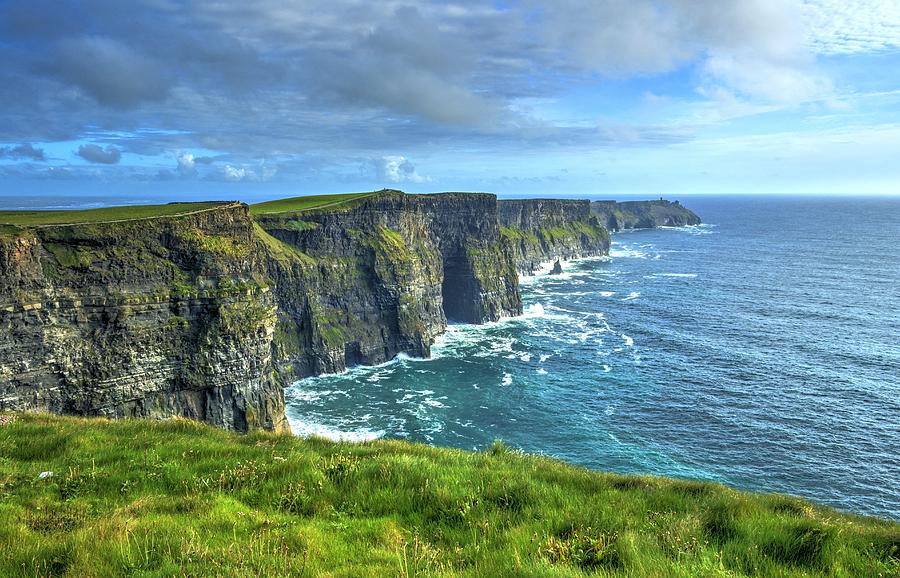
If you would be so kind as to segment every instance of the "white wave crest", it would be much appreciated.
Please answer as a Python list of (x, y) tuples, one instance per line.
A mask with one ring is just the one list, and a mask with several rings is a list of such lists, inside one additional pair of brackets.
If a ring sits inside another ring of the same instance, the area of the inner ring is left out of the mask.
[(540, 303), (536, 303), (528, 306), (524, 311), (522, 317), (529, 318), (539, 318), (545, 316), (545, 310), (544, 306)]
[(302, 437), (317, 436), (336, 441), (362, 442), (375, 440), (384, 436), (386, 432), (383, 430), (374, 430), (363, 428), (348, 430), (344, 430), (328, 425), (301, 420), (289, 420), (291, 428), (295, 435)]

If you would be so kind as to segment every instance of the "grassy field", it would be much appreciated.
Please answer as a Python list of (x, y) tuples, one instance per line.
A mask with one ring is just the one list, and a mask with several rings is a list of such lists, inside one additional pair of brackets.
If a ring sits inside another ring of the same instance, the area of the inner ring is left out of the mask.
[(499, 444), (481, 454), (391, 441), (350, 444), (261, 433), (239, 436), (186, 420), (114, 422), (21, 414), (12, 424), (0, 425), (0, 576), (289, 576), (684, 576), (900, 576), (900, 524), (843, 514), (790, 497), (742, 493), (712, 484), (596, 473), (544, 458), (519, 454)]
[(194, 202), (192, 203), (172, 203), (160, 205), (134, 205), (81, 210), (14, 210), (0, 211), (0, 224), (11, 224), (21, 226), (34, 226), (77, 223), (94, 223), (145, 218), (171, 216), (213, 208), (222, 202)]
[(276, 200), (250, 205), (250, 212), (254, 215), (260, 215), (298, 212), (313, 209), (342, 204), (349, 201), (362, 199), (377, 193), (371, 192), (364, 193), (353, 193), (320, 195), (302, 196)]

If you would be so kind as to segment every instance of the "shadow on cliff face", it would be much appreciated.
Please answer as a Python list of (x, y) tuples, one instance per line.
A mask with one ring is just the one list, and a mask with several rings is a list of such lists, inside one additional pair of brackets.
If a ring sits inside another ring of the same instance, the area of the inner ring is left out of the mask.
[(476, 280), (470, 263), (465, 255), (452, 255), (445, 257), (443, 267), (444, 278), (442, 284), (443, 311), (448, 322), (480, 323), (484, 321), (482, 312), (478, 304), (480, 300), (480, 288)]

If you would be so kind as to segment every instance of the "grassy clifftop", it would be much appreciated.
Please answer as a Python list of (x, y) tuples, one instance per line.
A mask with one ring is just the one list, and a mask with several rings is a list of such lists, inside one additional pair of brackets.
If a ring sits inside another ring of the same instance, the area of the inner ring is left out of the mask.
[(170, 203), (162, 205), (134, 205), (78, 210), (8, 210), (0, 211), (0, 224), (13, 225), (25, 227), (70, 224), (99, 223), (178, 216), (228, 205), (234, 203), (210, 201), (212, 202), (203, 202)]
[(395, 575), (532, 576), (838, 576), (897, 576), (900, 571), (900, 524), (843, 514), (790, 497), (741, 493), (712, 484), (594, 473), (545, 458), (518, 454), (498, 445), (486, 452), (475, 453), (390, 441), (348, 444), (259, 433), (240, 436), (189, 421), (109, 421), (22, 415), (0, 429), (0, 575), (143, 576)]
[(352, 201), (357, 201), (379, 193), (377, 192), (361, 193), (331, 194), (301, 196), (270, 201), (250, 205), (250, 211), (252, 215), (257, 216), (276, 214), (295, 213), (315, 209), (319, 209), (343, 205)]

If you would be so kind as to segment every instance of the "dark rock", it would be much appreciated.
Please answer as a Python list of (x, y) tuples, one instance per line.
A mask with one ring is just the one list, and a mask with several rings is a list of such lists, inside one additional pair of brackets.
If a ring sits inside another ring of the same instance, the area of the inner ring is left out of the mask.
[(496, 197), (484, 194), (455, 193), (412, 195), (388, 191), (338, 211), (328, 209), (307, 211), (300, 214), (263, 216), (258, 221), (265, 234), (287, 254), (303, 256), (292, 259), (269, 259), (269, 273), (275, 281), (279, 311), (274, 357), (284, 379), (342, 370), (350, 364), (380, 364), (401, 352), (418, 357), (428, 357), (434, 338), (445, 330), (448, 321), (480, 323), (522, 313), (517, 278), (508, 243), (498, 233)]
[(553, 268), (550, 273), (552, 275), (558, 275), (563, 273), (563, 271), (561, 263), (559, 259), (557, 259), (554, 264)]
[(124, 222), (46, 227), (0, 236), (0, 408), (112, 417), (156, 417), (183, 416), (242, 431), (253, 428), (286, 429), (282, 388), (273, 372), (271, 345), (276, 318), (276, 306), (270, 281), (264, 273), (264, 259), (245, 205), (233, 204), (185, 216)]
[(459, 193), (421, 196), (388, 191), (355, 203), (289, 215), (271, 215), (253, 222), (245, 205), (235, 203), (188, 215), (123, 222), (3, 230), (0, 236), (0, 410), (31, 410), (112, 417), (188, 417), (233, 430), (287, 429), (282, 386), (300, 376), (339, 371), (350, 365), (380, 363), (401, 352), (427, 357), (435, 337), (445, 330), (448, 319), (480, 323), (522, 313), (512, 248), (499, 232), (495, 196)]

